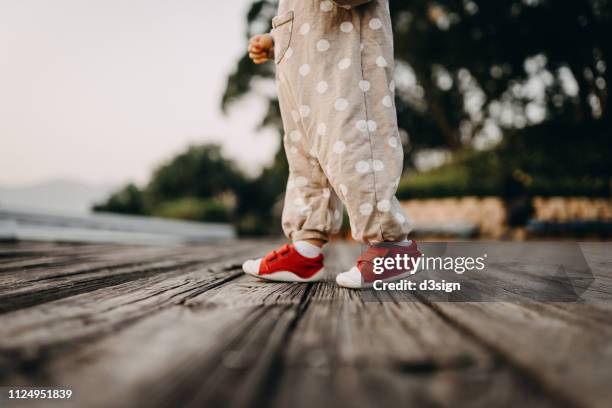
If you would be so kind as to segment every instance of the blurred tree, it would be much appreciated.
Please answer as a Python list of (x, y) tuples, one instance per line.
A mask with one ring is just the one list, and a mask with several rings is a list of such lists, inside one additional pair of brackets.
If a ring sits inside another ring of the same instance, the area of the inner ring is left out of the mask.
[(155, 207), (152, 215), (167, 218), (174, 218), (186, 220), (208, 222), (228, 222), (232, 221), (230, 211), (224, 203), (216, 199), (205, 200), (191, 197), (187, 197), (174, 200), (164, 201)]
[(100, 211), (124, 214), (145, 215), (149, 212), (145, 204), (142, 192), (138, 187), (133, 184), (129, 184), (111, 195), (104, 203), (100, 203), (93, 206), (93, 211), (100, 212)]
[(272, 211), (284, 187), (287, 164), (283, 154), (279, 152), (274, 166), (267, 168), (260, 177), (253, 179), (246, 178), (233, 161), (223, 158), (220, 146), (209, 145), (191, 146), (155, 170), (149, 183), (142, 189), (130, 184), (113, 194), (104, 202), (94, 206), (94, 211), (99, 211), (132, 214), (151, 215), (196, 221), (233, 222), (242, 235), (257, 235), (270, 233), (278, 228), (279, 222), (272, 218), (278, 215)]
[(222, 157), (220, 146), (215, 145), (189, 146), (185, 151), (158, 167), (154, 172), (149, 183), (141, 190), (137, 186), (130, 184), (113, 194), (104, 202), (94, 206), (94, 211), (102, 211), (129, 214), (155, 215), (164, 217), (203, 221), (227, 222), (232, 220), (232, 215), (236, 208), (249, 206), (240, 200), (248, 200), (249, 197), (239, 195), (251, 182), (238, 170), (233, 162)]
[[(390, 6), (395, 35), (398, 123), (405, 136), (406, 167), (413, 166), (415, 154), (426, 149), (441, 148), (453, 151), (466, 148), (485, 150), (496, 145), (516, 151), (515, 145), (541, 148), (535, 155), (546, 155), (543, 171), (560, 164), (558, 158), (564, 159), (563, 172), (578, 174), (580, 169), (567, 166), (567, 160), (579, 162), (584, 155), (600, 159), (602, 151), (611, 152), (612, 129), (608, 99), (612, 58), (612, 10), (610, 0), (580, 0), (564, 1), (542, 0), (411, 0), (390, 0)], [(224, 108), (247, 93), (258, 92), (258, 81), (273, 79), (274, 64), (253, 65), (245, 54), (229, 77), (222, 103)], [(247, 16), (247, 37), (269, 30), (269, 23), (276, 10), (277, 0), (258, 0), (253, 2)], [(262, 94), (270, 106), (262, 124), (281, 128), (276, 99)], [(605, 158), (595, 167), (598, 177), (611, 177), (610, 162)], [(579, 166), (591, 175), (595, 168)], [(515, 168), (504, 167), (505, 172), (512, 174)], [(517, 165), (515, 159), (511, 165), (523, 166), (526, 159)]]
[(236, 191), (243, 183), (244, 178), (233, 162), (223, 158), (220, 147), (216, 145), (203, 145), (201, 146), (192, 146), (155, 170), (149, 184), (146, 189), (147, 199), (154, 203), (187, 197), (203, 198), (204, 199), (216, 196), (226, 191)]

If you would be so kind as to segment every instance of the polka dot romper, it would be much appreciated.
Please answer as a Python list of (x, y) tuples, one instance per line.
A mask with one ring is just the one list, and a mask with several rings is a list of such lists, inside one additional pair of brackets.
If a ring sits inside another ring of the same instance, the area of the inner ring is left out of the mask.
[(278, 15), (273, 20), (272, 35), (274, 39), (278, 94), (285, 132), (284, 143), (290, 169), (283, 215), (283, 230), (291, 240), (318, 239), (325, 240), (340, 228), (342, 220), (342, 203), (347, 208), (353, 237), (364, 243), (404, 240), (409, 230), (409, 223), (395, 195), (402, 169), (403, 154), (398, 132), (394, 102), (393, 62), (393, 43), (388, 0), (280, 0)]

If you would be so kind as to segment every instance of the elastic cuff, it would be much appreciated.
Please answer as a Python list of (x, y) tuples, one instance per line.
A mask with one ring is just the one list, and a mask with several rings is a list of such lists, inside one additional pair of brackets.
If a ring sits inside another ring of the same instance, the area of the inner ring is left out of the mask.
[(329, 237), (328, 237), (327, 233), (321, 231), (315, 230), (299, 230), (292, 233), (290, 238), (293, 242), (303, 240), (307, 240), (311, 239), (318, 240), (325, 242), (328, 242)]

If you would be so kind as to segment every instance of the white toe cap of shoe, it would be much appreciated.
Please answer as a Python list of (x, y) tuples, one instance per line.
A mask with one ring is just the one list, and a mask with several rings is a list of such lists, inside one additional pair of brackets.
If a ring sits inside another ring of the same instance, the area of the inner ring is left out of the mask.
[(341, 273), (336, 277), (336, 281), (338, 285), (343, 287), (350, 288), (354, 289), (361, 288), (362, 284), (362, 280), (360, 272), (356, 266), (353, 266), (349, 271)]
[(259, 270), (261, 261), (261, 259), (258, 259), (254, 260), (248, 260), (243, 263), (242, 267), (244, 272), (251, 275), (256, 276), (260, 275), (259, 274)]

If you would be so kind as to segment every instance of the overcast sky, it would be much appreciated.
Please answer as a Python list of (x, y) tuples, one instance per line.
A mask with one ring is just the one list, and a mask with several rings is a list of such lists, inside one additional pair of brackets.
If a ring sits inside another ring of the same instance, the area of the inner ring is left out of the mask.
[(227, 155), (240, 161), (245, 168), (255, 171), (270, 160), (278, 145), (273, 132), (257, 133), (254, 129), (265, 108), (254, 100), (246, 101), (235, 107), (228, 118), (219, 111), (219, 102), (227, 74), (232, 70), (245, 45), (245, 14), (250, 0), (213, 1), (206, 0), (0, 0), (0, 186), (19, 186), (59, 178), (80, 180), (91, 183), (122, 183), (128, 181), (145, 182), (155, 165), (193, 143), (216, 141), (222, 143)]

